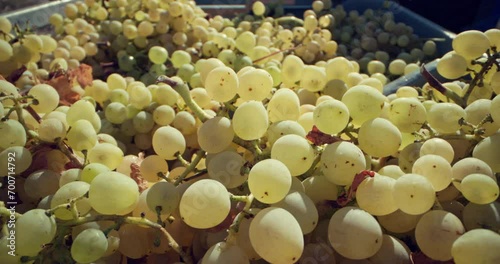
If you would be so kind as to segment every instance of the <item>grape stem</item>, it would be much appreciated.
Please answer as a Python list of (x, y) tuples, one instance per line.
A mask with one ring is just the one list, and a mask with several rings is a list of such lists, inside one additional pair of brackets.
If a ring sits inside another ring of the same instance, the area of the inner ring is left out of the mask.
[(194, 170), (203, 157), (205, 157), (206, 153), (205, 151), (200, 149), (196, 152), (196, 156), (194, 160), (190, 163), (187, 164), (189, 164), (179, 177), (175, 180), (174, 185), (177, 186), (185, 179), (190, 172), (194, 171)]
[(463, 105), (467, 102), (457, 94), (451, 90), (448, 89), (444, 86), (426, 69), (424, 65), (422, 65), (420, 69), (420, 72), (422, 75), (427, 81), (431, 87), (432, 87), (445, 96), (453, 101), (457, 104), (461, 106), (465, 106)]
[[(61, 226), (75, 226), (91, 222), (100, 221), (113, 221), (118, 223), (131, 224), (158, 229), (166, 238), (170, 247), (179, 254), (186, 264), (191, 264), (193, 263), (191, 256), (186, 253), (169, 233), (162, 225), (153, 222), (145, 218), (115, 215), (94, 215), (92, 216), (80, 217), (76, 219), (60, 223)], [(0, 211), (3, 215), (3, 211)], [(11, 212), (6, 212), (9, 214)]]
[(491, 69), (494, 64), (498, 63), (497, 60), (500, 59), (500, 52), (496, 52), (496, 50), (493, 50), (494, 54), (490, 54), (490, 50), (487, 51), (488, 57), (486, 61), (487, 62), (482, 63), (482, 66), (480, 71), (474, 77), (467, 88), (465, 90), (463, 97), (463, 101), (461, 105), (461, 106), (465, 107), (469, 97), (476, 86), (481, 82), (484, 77), (485, 74)]
[(70, 159), (71, 163), (79, 168), (83, 168), (84, 166), (75, 156), (70, 149), (70, 148), (64, 140), (60, 139), (57, 141), (57, 145), (60, 151), (64, 154)]
[(193, 112), (200, 121), (205, 122), (210, 119), (213, 118), (207, 114), (192, 98), (189, 91), (189, 87), (184, 83), (177, 82), (171, 79), (164, 75), (162, 75), (157, 78), (157, 83), (164, 83), (171, 86), (182, 98), (186, 104)]
[(283, 50), (279, 50), (271, 53), (267, 55), (257, 59), (252, 62), (254, 64), (271, 57), (280, 53), (284, 53), (292, 51), (301, 46), (303, 44), (300, 44), (296, 46), (288, 49)]
[(237, 196), (231, 195), (231, 199), (233, 200), (237, 198), (238, 198), (238, 201), (245, 202), (245, 206), (242, 212), (239, 213), (235, 218), (230, 226), (228, 230), (228, 235), (226, 239), (227, 243), (230, 243), (235, 242), (236, 236), (239, 231), (239, 226), (244, 217), (249, 214), (248, 212), (250, 208), (254, 198), (253, 194), (249, 194), (248, 196)]

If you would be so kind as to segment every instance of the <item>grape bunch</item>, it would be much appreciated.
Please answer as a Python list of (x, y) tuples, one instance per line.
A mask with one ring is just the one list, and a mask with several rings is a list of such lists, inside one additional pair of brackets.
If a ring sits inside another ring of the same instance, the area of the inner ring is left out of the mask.
[[(252, 6), (252, 14), (236, 18), (208, 17), (193, 1), (155, 0), (86, 0), (67, 4), (63, 13), (50, 16), (53, 33), (40, 35), (28, 26), (15, 25), (0, 16), (0, 176), (2, 180), (0, 196), (0, 263), (121, 263), (128, 260), (144, 263), (382, 263), (500, 263), (500, 207), (498, 177), (500, 173), (500, 29), (462, 31), (453, 41), (453, 50), (438, 59), (437, 72), (448, 82), (440, 82), (422, 65), (436, 51), (433, 42), (420, 43), (408, 26), (394, 22), (391, 13), (377, 10), (346, 14), (341, 6), (333, 7), (330, 0), (315, 1), (302, 19), (288, 16), (268, 17), (269, 8), (257, 0)], [(390, 79), (417, 69), (428, 82), (421, 87), (404, 86), (386, 97), (382, 88)]]

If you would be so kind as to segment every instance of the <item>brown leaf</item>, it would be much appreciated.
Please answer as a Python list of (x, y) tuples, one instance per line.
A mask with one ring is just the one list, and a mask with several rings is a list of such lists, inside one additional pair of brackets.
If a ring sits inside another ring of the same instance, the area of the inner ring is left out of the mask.
[(312, 130), (306, 135), (306, 139), (307, 139), (315, 145), (318, 146), (326, 144), (331, 144), (340, 141), (342, 141), (342, 139), (338, 137), (329, 135), (322, 132), (315, 126), (313, 126)]
[(60, 97), (60, 103), (64, 105), (70, 105), (79, 100), (81, 96), (78, 92), (75, 91), (74, 87), (80, 85), (83, 89), (88, 85), (92, 84), (93, 79), (92, 74), (92, 70), (91, 66), (85, 64), (81, 64), (78, 68), (65, 72), (61, 71), (51, 73), (52, 78), (44, 82), (50, 85), (55, 88), (58, 92)]
[(19, 69), (14, 70), (9, 76), (5, 79), (13, 84), (18, 80), (27, 69), (26, 66), (22, 65)]
[(342, 195), (337, 198), (337, 202), (340, 206), (344, 207), (345, 206), (351, 201), (352, 201), (353, 197), (359, 186), (366, 178), (375, 176), (375, 171), (364, 170), (357, 174), (356, 174), (351, 185), (346, 193)]

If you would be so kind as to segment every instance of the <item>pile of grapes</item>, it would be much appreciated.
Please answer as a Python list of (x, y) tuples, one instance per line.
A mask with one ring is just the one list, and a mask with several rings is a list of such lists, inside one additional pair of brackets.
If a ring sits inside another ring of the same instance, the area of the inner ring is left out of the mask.
[[(0, 16), (0, 226), (0, 263), (200, 263), (204, 264), (275, 263), (365, 263), (376, 264), (399, 263), (500, 263), (500, 206), (498, 181), (500, 166), (500, 29), (461, 32), (453, 41), (453, 50), (441, 57), (437, 65), (438, 74), (450, 81), (443, 83), (425, 69), (424, 63), (436, 56), (436, 43), (415, 36), (411, 27), (394, 21), (391, 11), (367, 10), (362, 14), (347, 11), (328, 0), (315, 0), (302, 19), (290, 16), (270, 17), (263, 2), (253, 2), (251, 13), (233, 18), (211, 17), (189, 0), (86, 0), (65, 5), (64, 15), (51, 14), (52, 34), (43, 34), (27, 25), (15, 25)], [(418, 70), (428, 82), (421, 87), (400, 87), (396, 93), (385, 96), (382, 87), (392, 79)]]

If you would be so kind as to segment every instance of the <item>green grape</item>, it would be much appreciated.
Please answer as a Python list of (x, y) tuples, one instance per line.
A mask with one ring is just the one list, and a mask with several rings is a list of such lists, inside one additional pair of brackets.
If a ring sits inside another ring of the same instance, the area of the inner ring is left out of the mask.
[(269, 121), (267, 112), (262, 102), (256, 101), (247, 101), (240, 105), (236, 110), (233, 117), (232, 122), (233, 128), (236, 135), (241, 138), (245, 140), (253, 140), (261, 138), (265, 133), (269, 125)]
[(104, 112), (105, 114), (106, 119), (110, 122), (114, 124), (122, 124), (126, 119), (127, 121), (127, 114), (128, 110), (126, 106), (119, 102), (111, 102), (111, 103), (107, 105)]
[(246, 54), (249, 54), (256, 44), (256, 39), (255, 35), (251, 32), (250, 31), (246, 31), (242, 33), (235, 39), (236, 48), (242, 52)]
[(377, 216), (386, 215), (395, 212), (398, 208), (395, 202), (392, 194), (394, 186), (396, 180), (387, 176), (384, 176), (379, 174), (375, 174), (375, 177), (369, 177), (361, 182), (356, 192), (356, 201), (359, 207), (372, 215)]
[(118, 58), (118, 65), (120, 70), (124, 71), (129, 72), (133, 70), (137, 64), (135, 58), (132, 56), (125, 54), (124, 55)]
[(87, 158), (90, 163), (99, 163), (107, 166), (111, 170), (116, 169), (123, 159), (124, 154), (120, 148), (110, 143), (99, 143), (92, 148), (88, 151)]
[(304, 241), (302, 232), (299, 224), (292, 214), (284, 209), (275, 207), (270, 207), (260, 210), (250, 223), (249, 232), (250, 241), (256, 253), (265, 260), (271, 263), (285, 263), (296, 262), (302, 254), (304, 246)]
[(467, 62), (465, 58), (458, 54), (452, 51), (446, 54), (438, 61), (437, 66), (437, 70), (440, 75), (448, 79), (457, 79), (467, 74)]
[(252, 8), (252, 12), (257, 16), (263, 16), (265, 12), (266, 9), (264, 4), (261, 1), (257, 1), (253, 3)]
[(337, 185), (351, 185), (355, 175), (366, 167), (366, 161), (363, 152), (355, 145), (349, 142), (336, 142), (332, 144), (328, 144), (323, 151), (320, 162), (322, 171), (325, 177), (331, 182)]
[(273, 145), (271, 151), (271, 158), (278, 160), (285, 164), (292, 176), (298, 176), (306, 172), (312, 165), (316, 156), (313, 149), (306, 139), (297, 135), (292, 134), (288, 135), (285, 135), (279, 138)]
[[(306, 137), (306, 132), (298, 122), (290, 120), (282, 120), (284, 121), (279, 121), (271, 124), (268, 129), (267, 131), (267, 135), (268, 141), (271, 145), (272, 146), (276, 141), (276, 140), (285, 135), (292, 134), (298, 135), (302, 137)], [(269, 110), (269, 106), (268, 104), (268, 108)]]
[(489, 165), (493, 172), (498, 173), (500, 172), (500, 163), (497, 158), (500, 154), (500, 132), (496, 132), (496, 133), (486, 138), (481, 141), (475, 146), (473, 151), (472, 156), (485, 162)]
[(128, 176), (117, 172), (109, 171), (111, 172), (104, 172), (97, 175), (91, 183), (88, 196), (93, 209), (99, 213), (108, 215), (112, 214), (125, 215), (133, 211), (137, 203), (139, 195), (138, 187), (136, 182)]
[(453, 133), (457, 131), (461, 126), (459, 122), (460, 119), (465, 117), (466, 114), (464, 109), (457, 105), (452, 103), (439, 103), (434, 105), (433, 105), (427, 115), (427, 119), (431, 127), (436, 130), (440, 133)]
[[(32, 162), (32, 154), (28, 149), (21, 146), (13, 146), (7, 148), (0, 152), (0, 177), (11, 175), (19, 175), (27, 169), (29, 168)], [(8, 165), (10, 164), (14, 164), (14, 167)]]
[(219, 181), (208, 179), (203, 179), (194, 183), (188, 187), (182, 196), (180, 201), (179, 208), (181, 219), (188, 225), (194, 228), (203, 229), (214, 227), (222, 222), (227, 216), (230, 211), (230, 201), (227, 189)]
[(213, 100), (220, 102), (226, 102), (232, 99), (236, 95), (237, 89), (236, 89), (239, 85), (239, 81), (237, 76), (233, 69), (225, 66), (221, 66), (223, 67), (218, 67), (210, 71), (205, 81), (205, 88), (209, 97)]
[[(138, 85), (130, 87), (127, 90), (129, 94), (129, 97), (130, 105), (140, 110), (146, 107), (151, 103), (152, 99), (152, 95), (150, 91), (142, 84), (143, 85)], [(135, 114), (131, 111), (129, 111), (129, 115), (130, 113), (132, 118), (136, 113)]]
[(178, 207), (180, 199), (180, 194), (178, 189), (171, 183), (165, 181), (157, 182), (150, 187), (146, 198), (146, 202), (149, 209), (154, 212), (158, 212), (162, 215), (169, 215)]
[(480, 204), (488, 204), (494, 201), (498, 198), (499, 194), (499, 188), (496, 180), (487, 175), (482, 174), (478, 173), (474, 173), (466, 176), (461, 182), (461, 191), (464, 197), (468, 200), (473, 203)]
[(26, 132), (22, 124), (17, 121), (18, 120), (9, 119), (4, 121), (0, 121), (0, 132), (2, 136), (0, 140), (0, 149), (4, 149), (15, 146), (25, 146), (27, 138), (26, 137)]
[(161, 105), (167, 105), (173, 107), (177, 102), (180, 97), (178, 93), (170, 86), (166, 84), (159, 84), (154, 97), (154, 101)]
[(408, 214), (400, 210), (397, 210), (392, 213), (386, 215), (376, 216), (381, 226), (387, 230), (394, 233), (405, 233), (413, 230), (416, 226), (421, 215), (416, 215)]
[[(89, 184), (85, 182), (79, 181), (74, 181), (64, 185), (53, 195), (50, 206), (52, 209), (60, 205), (68, 203), (72, 199), (79, 198), (85, 195), (89, 190)], [(77, 213), (76, 217), (80, 216), (84, 216), (91, 210), (91, 206), (88, 198), (84, 197), (75, 202)], [(73, 214), (68, 208), (64, 207), (54, 211), (54, 215), (59, 219), (65, 220), (69, 220), (74, 219), (75, 216)]]
[(66, 127), (64, 123), (58, 119), (52, 118), (48, 118), (50, 119), (44, 119), (40, 124), (38, 132), (39, 136), (40, 139), (49, 142), (55, 142), (57, 138), (58, 139), (64, 139), (66, 135)]
[(344, 257), (357, 260), (371, 257), (376, 254), (382, 245), (382, 229), (374, 217), (365, 211), (356, 207), (348, 206), (337, 210), (331, 217), (328, 228), (328, 238), (334, 250)]
[(454, 241), (452, 245), (451, 252), (454, 262), (458, 264), (475, 263), (497, 263), (500, 259), (500, 255), (497, 249), (500, 245), (500, 235), (493, 231), (486, 229), (475, 229), (468, 231)]
[(180, 66), (177, 72), (177, 76), (181, 78), (184, 82), (189, 82), (191, 78), (196, 72), (194, 66), (191, 64), (184, 64)]
[(7, 41), (0, 39), (0, 62), (4, 62), (9, 60), (13, 55), (13, 51), (12, 47)]
[(300, 113), (300, 101), (296, 93), (290, 89), (286, 88), (279, 88), (271, 98), (267, 106), (268, 115), (271, 122), (277, 122), (285, 120), (298, 120)]
[[(153, 135), (152, 144), (153, 148), (157, 155), (167, 160), (171, 160), (176, 159), (175, 154), (184, 152), (186, 148), (186, 142), (181, 132), (175, 128), (169, 126), (165, 126), (156, 130)], [(168, 144), (165, 143), (168, 142)]]
[[(349, 121), (349, 111), (346, 105), (339, 100), (333, 99), (318, 104), (314, 110), (314, 114), (313, 119), (315, 125), (318, 129), (324, 133), (329, 134), (336, 134), (342, 131), (347, 125)], [(331, 120), (336, 120), (335, 122), (331, 122)]]
[(292, 214), (299, 224), (301, 228), (303, 234), (309, 234), (315, 229), (318, 222), (319, 215), (315, 205), (312, 199), (308, 197), (305, 193), (296, 191), (295, 192), (291, 192), (283, 199), (277, 203), (271, 205), (275, 207), (283, 208)]
[(425, 255), (435, 260), (444, 261), (452, 259), (452, 251), (451, 251), (453, 243), (466, 231), (460, 219), (452, 213), (441, 210), (431, 210), (422, 216), (416, 226), (415, 231), (415, 235), (416, 241), (419, 247)]
[(228, 147), (232, 142), (235, 133), (231, 124), (231, 120), (225, 117), (215, 117), (208, 120), (201, 125), (198, 130), (197, 134), (198, 142), (201, 148), (209, 153), (218, 153), (222, 151)]
[(27, 177), (24, 183), (24, 190), (29, 197), (36, 198), (41, 198), (53, 194), (58, 190), (59, 186), (59, 180), (60, 174), (51, 170), (43, 169), (44, 170), (39, 170), (32, 173)]
[(103, 256), (106, 251), (108, 247), (108, 240), (105, 235), (100, 229), (90, 228), (83, 231), (75, 237), (71, 246), (71, 255), (74, 260), (80, 263), (91, 263), (99, 259)]
[(124, 105), (127, 105), (129, 102), (129, 96), (125, 89), (113, 89), (109, 94), (109, 99), (111, 102), (115, 102), (120, 103)]
[(143, 177), (149, 182), (156, 182), (160, 179), (157, 173), (161, 173), (165, 175), (168, 173), (169, 169), (168, 163), (164, 159), (157, 155), (149, 155), (141, 162), (140, 166), (140, 170)]
[(286, 196), (290, 189), (291, 185), (291, 174), (285, 164), (278, 160), (274, 159), (266, 159), (255, 164), (250, 171), (248, 178), (248, 183), (250, 191), (258, 201), (269, 204), (278, 202)]
[(170, 125), (173, 121), (175, 117), (175, 112), (173, 108), (168, 105), (159, 105), (153, 112), (153, 119), (155, 123), (159, 125), (164, 126)]
[(399, 209), (405, 213), (413, 215), (417, 215), (422, 214), (429, 210), (433, 206), (435, 199), (435, 192), (431, 182), (426, 177), (416, 174), (405, 174), (397, 179), (393, 189), (393, 193), (394, 199)]
[(469, 60), (478, 58), (479, 57), (486, 52), (486, 51), (490, 46), (490, 42), (488, 38), (484, 33), (477, 30), (467, 30), (469, 31), (464, 31), (460, 33), (453, 39), (452, 44), (453, 50), (460, 55)]
[(241, 264), (250, 263), (248, 257), (239, 245), (235, 244), (231, 244), (224, 242), (220, 242), (210, 247), (201, 260), (201, 264), (206, 264), (229, 263), (236, 263)]
[(81, 179), (81, 177), (82, 169), (74, 168), (62, 172), (60, 177), (59, 180), (59, 187), (61, 187), (71, 182), (80, 181)]
[(177, 50), (173, 52), (171, 57), (170, 59), (172, 63), (175, 68), (180, 68), (182, 65), (191, 63), (191, 55), (187, 52), (183, 50)]
[(23, 256), (35, 256), (43, 249), (42, 246), (52, 241), (55, 236), (57, 228), (56, 222), (54, 216), (47, 216), (46, 211), (41, 209), (31, 209), (17, 218), (15, 227), (16, 241), (16, 254)]
[(165, 48), (158, 46), (153, 46), (148, 52), (148, 56), (149, 60), (155, 64), (163, 64), (167, 61), (168, 57), (168, 52)]
[(390, 102), (389, 115), (389, 119), (401, 132), (408, 133), (414, 132), (420, 129), (424, 123), (426, 119), (426, 110), (422, 103), (416, 99), (412, 98), (398, 98)]
[(141, 111), (135, 115), (132, 120), (135, 130), (140, 133), (147, 133), (153, 128), (154, 124), (154, 122), (153, 115), (145, 111)]
[(421, 175), (427, 178), (432, 184), (435, 191), (439, 191), (443, 190), (448, 187), (451, 182), (452, 178), (452, 169), (450, 164), (447, 160), (440, 156), (431, 154), (427, 154), (418, 158), (415, 162), (412, 169), (412, 173)]
[(312, 92), (322, 91), (327, 81), (327, 77), (326, 73), (325, 68), (312, 65), (306, 65), (303, 69), (301, 76), (300, 82), (300, 86), (305, 89)]
[(363, 85), (356, 85), (358, 86), (351, 87), (343, 96), (341, 101), (346, 105), (349, 110), (349, 112), (354, 124), (361, 125), (366, 121), (377, 117), (381, 114), (385, 98), (382, 94), (375, 89), (369, 86)]
[(186, 111), (181, 111), (177, 113), (172, 122), (172, 126), (177, 129), (184, 135), (188, 135), (193, 134), (196, 130), (196, 120), (192, 114)]
[[(81, 120), (85, 120), (89, 121), (92, 125), (95, 131), (99, 130), (101, 124), (100, 119), (95, 112), (95, 104), (92, 102), (87, 100), (81, 99), (74, 103), (70, 107), (66, 113), (66, 121), (68, 125), (73, 126), (75, 122)], [(95, 118), (97, 115), (97, 121)]]
[(67, 134), (68, 145), (72, 148), (77, 151), (88, 150), (92, 149), (97, 142), (97, 135), (92, 125), (89, 121), (83, 119), (75, 122), (71, 125), (71, 129)]
[(207, 169), (209, 177), (222, 183), (226, 188), (230, 189), (235, 188), (242, 185), (247, 179), (249, 175), (241, 174), (241, 169), (245, 162), (244, 158), (236, 152), (232, 151), (221, 151), (223, 152), (216, 153), (210, 160), (207, 165)]
[(106, 81), (110, 90), (119, 89), (126, 89), (127, 85), (127, 83), (124, 77), (119, 74), (115, 73), (113, 73), (107, 77)]

